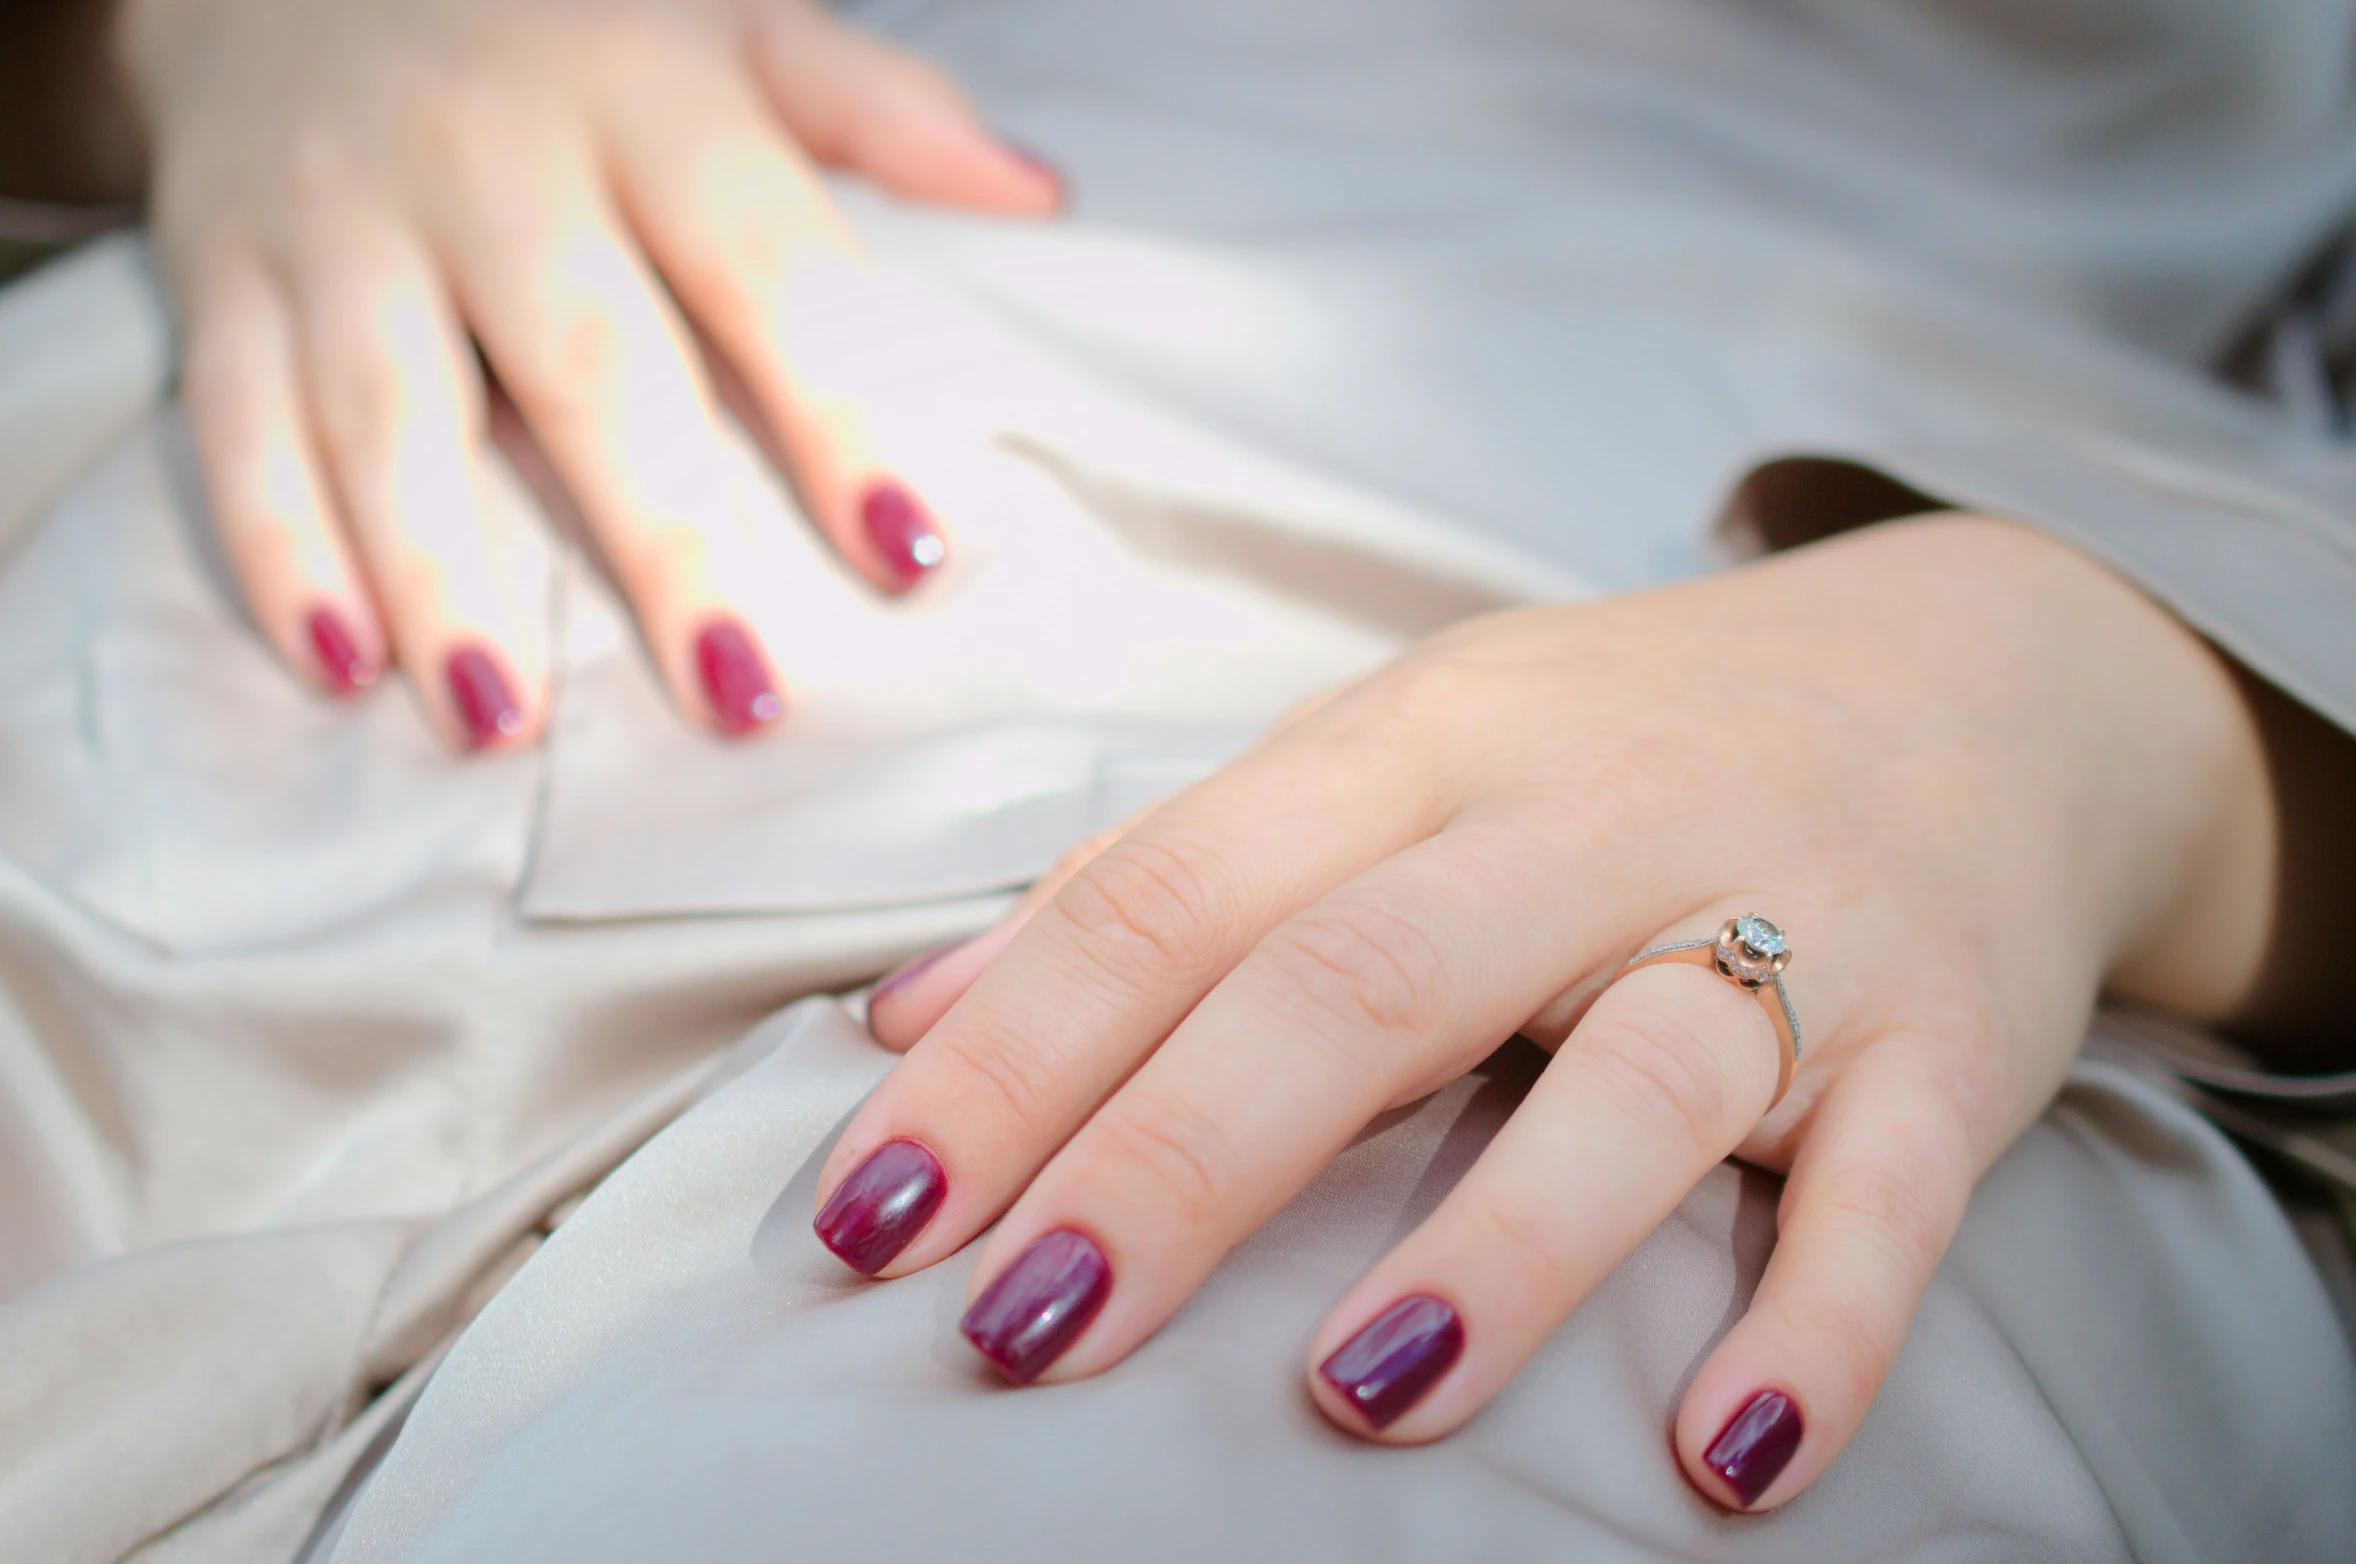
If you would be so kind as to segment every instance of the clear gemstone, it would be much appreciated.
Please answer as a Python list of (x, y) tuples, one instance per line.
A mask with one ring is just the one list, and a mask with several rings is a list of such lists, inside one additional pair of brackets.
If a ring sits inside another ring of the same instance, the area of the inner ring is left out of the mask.
[(1751, 953), (1760, 957), (1771, 958), (1784, 954), (1787, 948), (1785, 937), (1777, 926), (1756, 915), (1747, 915), (1736, 921), (1735, 935)]

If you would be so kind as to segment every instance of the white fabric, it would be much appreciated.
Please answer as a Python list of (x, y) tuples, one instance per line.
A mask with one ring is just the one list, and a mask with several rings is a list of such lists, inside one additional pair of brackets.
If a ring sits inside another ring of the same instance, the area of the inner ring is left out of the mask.
[[(804, 1308), (762, 1314), (813, 1145), (881, 1064), (819, 1007), (756, 1037), (789, 1043), (557, 1227), (572, 1198), (706, 1085), (715, 1055), (774, 1008), (986, 922), (1067, 838), (1213, 762), (1276, 709), (1433, 623), (1501, 602), (1624, 588), (1704, 567), (1724, 497), (1768, 457), (1853, 455), (1944, 499), (2006, 510), (2101, 552), (2318, 711), (2356, 723), (2356, 471), (2346, 450), (2202, 373), (2356, 203), (2348, 6), (2333, 0), (1301, 0), (1297, 3), (974, 0), (868, 9), (958, 69), (993, 115), (1071, 169), (1074, 217), (1034, 228), (909, 210), (846, 188), (852, 218), (903, 280), (827, 350), (872, 364), (896, 457), (947, 495), (965, 562), (908, 606), (879, 606), (815, 563), (798, 733), (734, 750), (690, 735), (663, 706), (605, 587), (567, 554), (549, 583), (563, 666), (547, 749), (483, 762), (446, 756), (398, 688), (346, 709), (303, 695), (246, 631), (210, 557), (178, 417), (162, 407), (164, 317), (133, 253), (108, 246), (0, 297), (0, 523), (24, 522), (0, 580), (0, 1557), (288, 1560), (430, 1382), (341, 1534), (353, 1559), (525, 1553), (849, 1551), (829, 1516), (885, 1516), (915, 1552), (1496, 1555), (2327, 1558), (2346, 1554), (2356, 1380), (2313, 1273), (2214, 1132), (2115, 1076), (2090, 1075), (1991, 1181), (1860, 1449), (1787, 1519), (1751, 1526), (1694, 1509), (1657, 1442), (1676, 1384), (1726, 1318), (1764, 1239), (1744, 1176), (1716, 1174), (1486, 1421), (1432, 1453), (1386, 1457), (1320, 1433), (1293, 1391), (1305, 1322), (1454, 1171), (1505, 1098), (1474, 1082), (1408, 1114), (1273, 1229), (1131, 1371), (1048, 1397), (996, 1395), (939, 1356), (955, 1273), (856, 1293), (802, 1273)], [(931, 1452), (939, 1509), (915, 1513), (899, 1449)], [(514, 1271), (503, 1300), (428, 1381), (437, 1353)], [(1078, 1502), (1047, 1479), (1077, 1449), (1097, 1460)]]

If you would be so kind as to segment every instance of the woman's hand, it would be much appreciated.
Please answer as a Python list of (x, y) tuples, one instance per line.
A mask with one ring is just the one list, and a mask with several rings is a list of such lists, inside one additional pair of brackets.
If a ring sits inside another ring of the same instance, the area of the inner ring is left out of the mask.
[(860, 409), (804, 350), (808, 327), (856, 298), (861, 261), (813, 176), (813, 160), (853, 169), (900, 193), (1021, 216), (1052, 212), (1061, 198), (1054, 174), (994, 138), (938, 72), (840, 23), (816, 0), (124, 0), (120, 44), (152, 128), (155, 235), (188, 321), (184, 385), (222, 539), (262, 629), (292, 663), (330, 691), (351, 692), (397, 659), (454, 738), (472, 746), (529, 742), (545, 714), (550, 649), (530, 566), (540, 545), (485, 504), (480, 468), (488, 394), (471, 339), (550, 456), (631, 602), (654, 658), (680, 706), (730, 734), (762, 728), (781, 708), (759, 627), (779, 612), (774, 549), (787, 517), (740, 447), (723, 436), (696, 332), (730, 364), (789, 456), (806, 508), (846, 560), (883, 591), (905, 591), (942, 560), (948, 546), (922, 501), (886, 469)]
[[(914, 1049), (849, 1124), (821, 1179), (820, 1235), (858, 1270), (892, 1277), (935, 1263), (997, 1221), (976, 1271), (966, 1334), (1014, 1380), (1084, 1377), (1119, 1361), (1378, 1113), (1437, 1089), (1520, 1030), (1559, 1052), (1515, 1115), (1435, 1213), (1344, 1296), (1307, 1345), (1308, 1391), (1338, 1426), (1387, 1443), (1430, 1441), (1470, 1418), (1705, 1171), (1730, 1154), (1787, 1173), (1776, 1252), (1748, 1311), (1693, 1379), (1675, 1423), (1675, 1455), (1700, 1490), (1729, 1507), (1773, 1507), (1811, 1483), (1860, 1425), (1979, 1175), (2054, 1095), (2102, 988), (2216, 1017), (2249, 987), (2268, 938), (2273, 824), (2263, 756), (2233, 679), (2206, 644), (2094, 562), (2010, 523), (1954, 516), (1890, 524), (1692, 585), (1591, 605), (1526, 610), (1466, 623), (1294, 719), (1251, 753), (1069, 868), (1024, 921), (879, 990), (871, 1009), (879, 1037)], [(1759, 999), (1701, 966), (1659, 965), (1620, 975), (1631, 955), (1756, 911), (1784, 925), (1795, 953), (1786, 978), (1806, 1044), (1791, 1091), (1769, 1112), (1782, 1046)]]

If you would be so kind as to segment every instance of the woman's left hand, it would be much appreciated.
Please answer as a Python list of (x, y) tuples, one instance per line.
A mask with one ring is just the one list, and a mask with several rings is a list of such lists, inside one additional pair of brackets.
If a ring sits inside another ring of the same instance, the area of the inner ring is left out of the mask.
[[(2055, 1094), (2101, 989), (2217, 1017), (2251, 985), (2269, 935), (2274, 825), (2262, 751), (2232, 674), (2207, 644), (2098, 564), (2022, 528), (1978, 517), (1896, 522), (1691, 585), (1595, 604), (1522, 610), (1463, 624), (1294, 719), (1245, 757), (1067, 868), (1008, 929), (877, 993), (877, 1035), (914, 1050), (849, 1124), (821, 1179), (820, 1235), (854, 1267), (888, 1277), (932, 1265), (998, 1222), (976, 1271), (966, 1333), (1011, 1379), (1075, 1379), (1119, 1362), (1376, 1115), (1446, 1084), (1519, 1030), (1558, 1052), (1521, 1107), (1436, 1211), (1342, 1298), (1308, 1345), (1309, 1392), (1339, 1427), (1393, 1444), (1441, 1437), (1476, 1412), (1708, 1169), (1730, 1154), (1787, 1173), (1776, 1251), (1748, 1311), (1693, 1379), (1675, 1423), (1675, 1455), (1704, 1494), (1735, 1508), (1780, 1505), (1822, 1473), (1862, 1421), (1979, 1175)], [(1621, 970), (1632, 955), (1754, 912), (1783, 925), (1805, 1050), (1788, 1094), (1769, 1108), (1784, 1048), (1760, 999), (1699, 965)]]

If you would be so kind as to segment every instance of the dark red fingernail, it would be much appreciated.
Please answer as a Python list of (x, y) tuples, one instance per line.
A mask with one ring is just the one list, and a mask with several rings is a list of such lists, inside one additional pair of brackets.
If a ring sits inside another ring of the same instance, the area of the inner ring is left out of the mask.
[(1002, 139), (1001, 143), (1016, 160), (1047, 180), (1054, 186), (1058, 206), (1064, 204), (1068, 196), (1068, 181), (1060, 166), (1027, 145)]
[(521, 732), (525, 718), (495, 660), (483, 649), (466, 646), (451, 654), (446, 663), (446, 683), (472, 747), (482, 749)]
[(870, 991), (869, 1002), (871, 1006), (878, 1001), (886, 1001), (907, 987), (951, 953), (961, 947), (962, 942), (954, 942), (914, 958), (894, 969), (878, 981)]
[(724, 732), (735, 737), (755, 731), (776, 720), (783, 708), (761, 650), (751, 635), (736, 621), (724, 619), (707, 624), (695, 642), (698, 670), (716, 719)]
[(373, 684), (378, 674), (375, 664), (363, 654), (343, 619), (331, 609), (321, 607), (311, 613), (307, 621), (308, 637), (318, 662), (334, 693), (340, 696), (353, 694)]
[(947, 1193), (945, 1173), (938, 1159), (923, 1144), (900, 1138), (884, 1144), (862, 1161), (837, 1189), (813, 1223), (817, 1235), (836, 1256), (863, 1275), (874, 1276), (912, 1241), (938, 1210)]
[(1430, 1295), (1412, 1295), (1394, 1304), (1348, 1340), (1320, 1365), (1319, 1374), (1352, 1404), (1374, 1429), (1383, 1429), (1411, 1408), (1461, 1356), (1465, 1330), (1454, 1308)]
[(1017, 1384), (1028, 1383), (1050, 1365), (1092, 1320), (1109, 1294), (1112, 1278), (1109, 1262), (1095, 1242), (1074, 1229), (1059, 1229), (1036, 1240), (990, 1286), (964, 1315), (960, 1330), (1001, 1373)]
[(879, 482), (866, 492), (860, 507), (861, 522), (871, 542), (899, 586), (905, 590), (946, 559), (946, 545), (928, 515), (908, 491), (896, 483)]
[(1796, 1404), (1782, 1392), (1767, 1389), (1756, 1394), (1727, 1424), (1703, 1457), (1704, 1463), (1731, 1486), (1745, 1509), (1756, 1503), (1786, 1467), (1801, 1443), (1805, 1425)]

